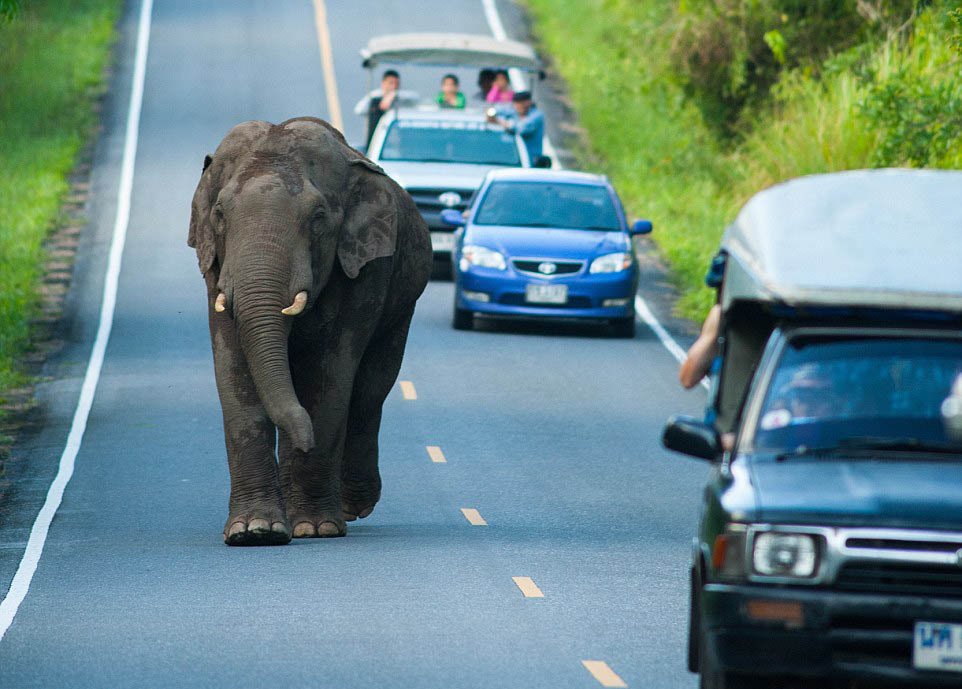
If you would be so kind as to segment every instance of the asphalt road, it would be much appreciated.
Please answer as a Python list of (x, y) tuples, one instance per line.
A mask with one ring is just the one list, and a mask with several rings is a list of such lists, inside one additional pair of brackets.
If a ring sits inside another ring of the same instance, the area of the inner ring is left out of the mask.
[[(0, 644), (0, 687), (402, 687), (602, 687), (581, 661), (603, 661), (627, 686), (660, 689), (695, 686), (684, 666), (688, 559), (705, 467), (662, 450), (657, 439), (667, 414), (699, 411), (702, 392), (682, 393), (675, 381), (676, 362), (646, 327), (631, 341), (610, 339), (587, 327), (497, 323), (466, 334), (450, 329), (451, 283), (432, 283), (419, 304), (400, 379), (412, 383), (418, 398), (406, 399), (399, 385), (387, 402), (381, 442), (384, 496), (371, 519), (351, 524), (345, 539), (298, 541), (284, 548), (230, 549), (222, 544), (228, 482), (219, 406), (215, 392), (202, 281), (186, 241), (189, 204), (204, 156), (233, 124), (246, 119), (281, 120), (306, 113), (327, 117), (331, 85), (323, 81), (312, 0), (155, 0), (128, 233), (112, 334), (76, 468), (52, 525), (30, 590)], [(26, 539), (61, 455), (97, 324), (109, 236), (113, 225), (139, 2), (129, 3), (92, 177), (91, 224), (80, 250), (65, 328), (66, 350), (48, 368), (53, 379), (38, 391), (47, 421), (16, 449), (9, 502), (0, 510), (0, 592), (5, 592), (23, 555)], [(327, 15), (347, 138), (359, 142), (364, 126), (350, 111), (368, 84), (356, 52), (371, 34), (423, 30), (489, 32), (481, 0), (328, 0)], [(405, 86), (433, 94), (437, 74), (404, 74)]]

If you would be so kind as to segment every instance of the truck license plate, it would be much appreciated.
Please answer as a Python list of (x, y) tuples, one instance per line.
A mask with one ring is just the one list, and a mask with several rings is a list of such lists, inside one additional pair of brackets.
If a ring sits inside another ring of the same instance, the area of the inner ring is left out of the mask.
[(432, 247), (434, 252), (446, 252), (450, 253), (453, 249), (454, 245), (454, 237), (453, 233), (439, 232), (431, 232), (431, 237)]
[(567, 301), (567, 294), (568, 290), (567, 285), (537, 284), (528, 284), (526, 287), (526, 302), (530, 303), (549, 304), (565, 304)]
[(962, 624), (954, 624), (930, 622), (916, 622), (914, 629), (913, 664), (916, 669), (948, 671), (962, 673)]

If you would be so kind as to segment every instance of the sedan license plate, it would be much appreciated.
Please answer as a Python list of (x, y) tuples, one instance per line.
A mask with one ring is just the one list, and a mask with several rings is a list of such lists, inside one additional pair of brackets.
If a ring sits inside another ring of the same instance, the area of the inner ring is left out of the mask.
[(914, 629), (913, 666), (917, 669), (947, 671), (962, 673), (962, 624), (955, 624), (928, 622), (916, 622)]
[(541, 284), (528, 284), (526, 287), (526, 293), (525, 298), (527, 303), (544, 304), (566, 304), (568, 295), (568, 289), (567, 285)]
[(453, 233), (439, 232), (431, 232), (431, 237), (432, 247), (434, 252), (452, 252), (454, 245), (454, 237)]

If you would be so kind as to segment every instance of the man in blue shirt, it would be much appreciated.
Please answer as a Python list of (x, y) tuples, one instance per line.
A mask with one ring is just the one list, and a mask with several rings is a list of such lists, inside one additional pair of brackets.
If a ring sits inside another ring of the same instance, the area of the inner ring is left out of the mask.
[(501, 125), (506, 131), (520, 135), (526, 147), (531, 165), (535, 165), (543, 153), (543, 143), (545, 123), (544, 115), (533, 102), (530, 91), (518, 91), (513, 97), (511, 111), (506, 111), (495, 114), (488, 112), (488, 122)]

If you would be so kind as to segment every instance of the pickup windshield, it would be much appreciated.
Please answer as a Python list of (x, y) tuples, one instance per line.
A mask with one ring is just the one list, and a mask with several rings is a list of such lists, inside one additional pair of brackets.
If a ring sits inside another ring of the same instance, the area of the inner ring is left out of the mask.
[(548, 227), (608, 231), (620, 231), (619, 219), (611, 195), (606, 187), (580, 184), (545, 182), (505, 182), (491, 183), (473, 222), (478, 225), (495, 225), (542, 228)]
[(498, 127), (483, 122), (416, 120), (399, 120), (391, 123), (379, 156), (381, 161), (399, 161), (474, 164), (520, 167), (522, 163), (515, 136)]
[(793, 341), (785, 350), (769, 388), (758, 420), (754, 443), (756, 449), (781, 453), (785, 456), (802, 453), (839, 451), (850, 452), (949, 453), (962, 455), (962, 445), (948, 434), (941, 412), (943, 403), (950, 395), (953, 383), (962, 370), (962, 342), (955, 340), (862, 337), (849, 339), (804, 339)]

